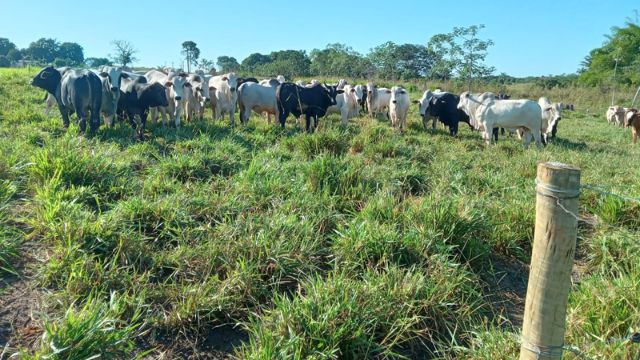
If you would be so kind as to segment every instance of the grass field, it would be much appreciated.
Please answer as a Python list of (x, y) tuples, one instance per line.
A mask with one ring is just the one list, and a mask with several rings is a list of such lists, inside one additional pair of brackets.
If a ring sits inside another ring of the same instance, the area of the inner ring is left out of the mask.
[[(478, 135), (463, 125), (459, 138), (451, 138), (443, 128), (424, 130), (414, 105), (411, 109), (408, 130), (403, 136), (392, 130), (385, 119), (358, 118), (343, 130), (336, 115), (321, 120), (319, 131), (309, 136), (295, 126), (292, 117), (284, 131), (255, 115), (247, 126), (229, 127), (228, 121), (186, 123), (179, 130), (152, 125), (146, 142), (134, 141), (128, 124), (102, 129), (92, 139), (79, 134), (76, 124), (65, 130), (58, 113), (43, 115), (43, 92), (28, 85), (35, 70), (0, 70), (0, 344), (6, 344), (4, 355), (18, 353), (21, 359), (86, 359), (99, 353), (104, 359), (139, 358), (354, 359), (371, 358), (516, 359), (535, 215), (534, 180), (538, 161), (561, 161), (581, 167), (583, 182), (622, 195), (640, 198), (640, 145), (632, 146), (629, 130), (607, 125), (600, 107), (593, 116), (581, 111), (563, 113), (557, 141), (542, 150), (524, 150), (520, 141), (509, 137), (486, 149)], [(640, 346), (626, 342), (607, 343), (607, 339), (623, 337), (640, 328), (640, 204), (584, 189), (580, 199), (579, 240), (567, 321), (566, 342), (593, 359), (637, 359)], [(412, 86), (412, 99), (418, 99), (422, 89)]]

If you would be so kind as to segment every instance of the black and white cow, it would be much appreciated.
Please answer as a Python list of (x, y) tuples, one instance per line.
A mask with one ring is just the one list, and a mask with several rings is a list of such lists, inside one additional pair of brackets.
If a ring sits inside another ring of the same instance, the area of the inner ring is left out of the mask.
[[(166, 90), (165, 86), (159, 83), (155, 83), (147, 84), (145, 78), (141, 78), (137, 80), (129, 82), (122, 87), (118, 103), (118, 115), (123, 118), (127, 118), (133, 129), (137, 131), (137, 134), (140, 140), (144, 140), (144, 132), (146, 123), (146, 119), (150, 108), (159, 107), (165, 107), (169, 105), (166, 95)], [(138, 126), (135, 120), (136, 116), (140, 118), (140, 126)]]
[(344, 91), (340, 90), (333, 86), (327, 86), (326, 84), (318, 85), (308, 88), (285, 82), (279, 85), (276, 91), (276, 101), (280, 125), (284, 128), (286, 119), (291, 112), (297, 119), (304, 113), (306, 121), (306, 130), (311, 133), (316, 129), (318, 122), (318, 118), (325, 116), (328, 107), (332, 105), (336, 105), (336, 96)]
[(100, 112), (102, 97), (102, 84), (100, 78), (92, 72), (88, 70), (68, 70), (64, 74), (50, 66), (42, 69), (31, 81), (31, 85), (44, 89), (49, 93), (54, 96), (62, 117), (64, 126), (69, 127), (69, 115), (74, 112), (77, 114), (79, 127), (82, 132), (86, 132), (86, 122), (89, 118), (90, 132), (93, 133), (100, 127)]

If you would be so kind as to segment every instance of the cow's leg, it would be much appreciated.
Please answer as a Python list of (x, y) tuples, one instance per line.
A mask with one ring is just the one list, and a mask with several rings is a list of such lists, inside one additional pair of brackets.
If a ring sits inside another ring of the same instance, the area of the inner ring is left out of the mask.
[(633, 144), (636, 144), (637, 142), (638, 137), (638, 133), (640, 130), (638, 127), (634, 126), (633, 126), (631, 130), (632, 130), (632, 140)]
[(284, 110), (280, 110), (279, 114), (278, 115), (278, 119), (281, 126), (283, 129), (285, 126), (286, 118), (288, 117), (289, 113), (288, 111)]
[(540, 149), (542, 148), (541, 133), (540, 131), (530, 131), (530, 130), (527, 132), (531, 133), (531, 134), (535, 140), (536, 146), (539, 150)]
[(80, 108), (76, 111), (78, 119), (78, 124), (81, 132), (86, 132), (86, 114), (82, 108)]
[(492, 135), (496, 143), (498, 142), (499, 132), (499, 128), (493, 128), (492, 131)]
[(450, 134), (452, 137), (456, 137), (458, 132), (458, 123), (454, 121), (454, 122), (450, 127)]
[(551, 134), (551, 138), (555, 138), (556, 137), (558, 124), (557, 121), (553, 126)]
[(140, 114), (140, 126), (138, 130), (138, 136), (140, 140), (140, 141), (144, 141), (144, 133), (146, 125), (147, 116), (147, 112), (145, 111)]
[(91, 134), (95, 134), (99, 128), (100, 126), (100, 116), (99, 111), (96, 111), (92, 109), (90, 111), (90, 132)]
[(349, 108), (348, 110), (346, 106), (343, 106), (342, 110), (341, 108), (341, 126), (343, 127), (347, 127), (348, 123), (349, 113)]

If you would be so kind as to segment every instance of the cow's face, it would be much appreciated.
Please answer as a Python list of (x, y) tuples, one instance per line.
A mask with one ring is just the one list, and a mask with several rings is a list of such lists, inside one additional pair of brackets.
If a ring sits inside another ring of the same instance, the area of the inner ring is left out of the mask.
[(229, 86), (229, 88), (231, 92), (235, 92), (237, 89), (237, 81), (238, 79), (236, 74), (234, 73), (228, 73), (230, 74), (223, 75), (222, 80), (227, 82)]
[(557, 103), (550, 105), (543, 109), (543, 110), (546, 114), (545, 115), (548, 120), (549, 118), (549, 123), (547, 128), (547, 132), (551, 132), (553, 128), (557, 123), (557, 122), (561, 120), (561, 105)]
[(401, 87), (398, 87), (394, 86), (391, 90), (391, 100), (390, 98), (391, 103), (396, 104), (397, 104), (399, 100), (407, 94), (405, 89)]
[(355, 96), (359, 104), (361, 104), (363, 100), (365, 92), (366, 91), (362, 85), (356, 85), (354, 88)]
[(100, 74), (100, 77), (108, 80), (109, 87), (112, 92), (118, 92), (120, 88), (121, 82), (121, 78), (126, 78), (129, 76), (125, 73), (122, 73), (122, 68), (118, 67), (104, 66)]
[(170, 78), (165, 81), (165, 87), (172, 90), (174, 100), (177, 102), (181, 101), (184, 96), (184, 87), (186, 86), (190, 87), (191, 85), (187, 82), (186, 77), (181, 75), (177, 75)]
[(459, 103), (458, 101), (457, 109), (464, 110), (466, 113), (471, 99), (471, 93), (467, 91), (464, 91), (460, 96)]
[(415, 100), (414, 103), (418, 104), (419, 108), (419, 112), (422, 117), (426, 114), (431, 102), (431, 101), (433, 97), (432, 91), (428, 90), (424, 92), (423, 97), (419, 100)]
[(53, 67), (49, 66), (42, 69), (31, 81), (31, 85), (44, 89), (51, 93), (55, 93), (57, 87), (61, 79), (61, 73)]
[(153, 83), (151, 84), (140, 84), (136, 86), (140, 89), (138, 93), (140, 99), (146, 106), (151, 107), (168, 107), (168, 102), (166, 92), (166, 88), (162, 85), (158, 83)]
[(323, 95), (330, 105), (331, 106), (333, 106), (337, 104), (336, 99), (337, 95), (345, 92), (343, 90), (339, 90), (335, 87), (324, 84), (321, 86)]
[(338, 81), (337, 88), (338, 89), (343, 89), (346, 84), (347, 86), (347, 81), (345, 79), (341, 79)]

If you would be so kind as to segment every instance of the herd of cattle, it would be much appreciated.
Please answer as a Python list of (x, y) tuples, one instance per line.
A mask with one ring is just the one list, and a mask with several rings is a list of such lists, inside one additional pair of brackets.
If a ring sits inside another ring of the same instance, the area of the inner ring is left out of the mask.
[(640, 110), (633, 108), (629, 108), (618, 106), (618, 105), (609, 107), (606, 113), (607, 121), (611, 124), (615, 124), (619, 126), (626, 127), (630, 127), (632, 134), (632, 140), (634, 144), (637, 143), (638, 136), (640, 135)]
[[(89, 130), (94, 133), (101, 124), (100, 112), (106, 124), (113, 126), (117, 118), (128, 120), (140, 139), (144, 139), (146, 119), (149, 113), (155, 124), (160, 114), (165, 125), (170, 117), (179, 126), (183, 112), (186, 120), (203, 119), (206, 107), (211, 107), (214, 119), (224, 118), (227, 114), (233, 126), (236, 107), (240, 109), (240, 121), (246, 124), (252, 112), (265, 113), (270, 124), (271, 115), (277, 116), (282, 127), (291, 113), (297, 118), (305, 117), (305, 129), (311, 133), (317, 128), (319, 118), (331, 113), (340, 113), (342, 124), (366, 111), (373, 118), (379, 113), (385, 114), (394, 128), (404, 131), (411, 102), (407, 91), (403, 87), (380, 88), (370, 81), (365, 85), (352, 85), (343, 80), (334, 85), (321, 84), (314, 79), (311, 84), (286, 82), (284, 76), (260, 81), (254, 78), (242, 78), (233, 73), (214, 76), (198, 72), (189, 74), (171, 69), (151, 70), (144, 74), (126, 71), (118, 67), (106, 66), (98, 70), (45, 67), (33, 79), (31, 84), (47, 91), (47, 113), (55, 102), (60, 110), (65, 127), (69, 126), (69, 114), (76, 113), (81, 131), (86, 131), (86, 122), (89, 121)], [(474, 130), (479, 130), (487, 143), (497, 140), (499, 128), (517, 133), (527, 147), (533, 137), (538, 148), (550, 138), (555, 137), (563, 106), (544, 97), (537, 102), (529, 100), (512, 100), (507, 96), (487, 92), (480, 94), (464, 92), (459, 96), (447, 92), (426, 90), (420, 100), (415, 100), (426, 128), (431, 119), (433, 128), (438, 120), (448, 127), (451, 135), (456, 137), (460, 121), (466, 123)], [(632, 126), (634, 143), (640, 130), (640, 115), (637, 110), (610, 108), (607, 114), (611, 111), (617, 122), (624, 118), (624, 126)]]

